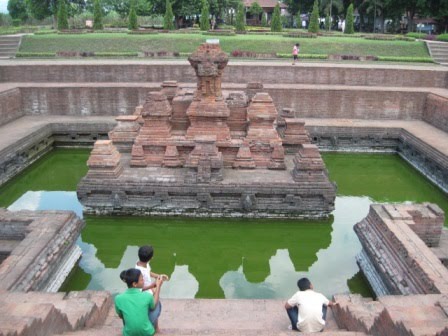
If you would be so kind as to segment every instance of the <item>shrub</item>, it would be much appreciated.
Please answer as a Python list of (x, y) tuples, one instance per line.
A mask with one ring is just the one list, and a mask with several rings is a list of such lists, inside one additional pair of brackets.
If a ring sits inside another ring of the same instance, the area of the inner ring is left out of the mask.
[(395, 62), (409, 62), (428, 63), (433, 63), (435, 62), (431, 59), (433, 58), (425, 57), (407, 57), (389, 56), (378, 56), (378, 60), (380, 61)]
[(128, 27), (130, 30), (134, 30), (138, 28), (137, 17), (136, 10), (135, 6), (136, 8), (135, 0), (131, 0), (131, 5), (128, 20)]
[(12, 25), (15, 27), (20, 27), (22, 21), (20, 20), (22, 19), (12, 19)]
[(166, 7), (163, 24), (164, 29), (169, 30), (173, 30), (175, 29), (173, 21), (174, 19), (174, 15), (172, 10), (172, 6), (170, 0), (166, 0)]
[(209, 4), (207, 0), (202, 0), (202, 5), (200, 21), (200, 29), (203, 31), (208, 31), (210, 28), (209, 15), (210, 17), (209, 8)]
[(426, 36), (426, 34), (424, 33), (410, 32), (405, 35), (408, 37), (418, 39), (424, 39)]
[(57, 22), (58, 30), (61, 30), (68, 29), (68, 17), (66, 0), (61, 0), (59, 3), (58, 13), (57, 18)]
[(441, 34), (437, 36), (437, 41), (441, 41), (448, 42), (448, 34)]
[(245, 31), (245, 23), (244, 18), (245, 20), (244, 6), (242, 2), (239, 2), (237, 10), (236, 19), (236, 23), (235, 25), (236, 31), (241, 32)]
[(283, 35), (283, 36), (287, 37), (298, 38), (317, 38), (318, 35), (314, 33), (304, 32), (290, 32)]
[(318, 33), (319, 31), (319, 15), (318, 0), (315, 0), (313, 7), (312, 13), (311, 14), (310, 23), (309, 25), (308, 32), (313, 33)]
[(328, 13), (325, 19), (325, 28), (326, 30), (330, 30), (330, 28), (331, 20), (329, 15)]
[(56, 53), (48, 52), (18, 52), (17, 54), (16, 52), (16, 57), (25, 58), (42, 58), (55, 57), (56, 55)]
[(347, 34), (354, 34), (354, 23), (353, 8), (353, 4), (350, 4), (347, 10), (346, 19), (346, 24), (344, 33)]
[(267, 21), (266, 14), (264, 13), (262, 13), (262, 17), (261, 24), (262, 27), (266, 27), (268, 26)]
[(280, 32), (282, 31), (282, 27), (280, 15), (280, 8), (279, 4), (277, 4), (274, 9), (271, 22), (271, 31), (274, 32)]
[(97, 30), (101, 30), (104, 28), (103, 25), (103, 16), (102, 9), (101, 5), (100, 0), (94, 0), (94, 20), (93, 29)]
[[(327, 59), (328, 57), (328, 55), (324, 54), (299, 54), (299, 58), (304, 59)], [(291, 54), (279, 53), (276, 54), (278, 58), (291, 58)]]

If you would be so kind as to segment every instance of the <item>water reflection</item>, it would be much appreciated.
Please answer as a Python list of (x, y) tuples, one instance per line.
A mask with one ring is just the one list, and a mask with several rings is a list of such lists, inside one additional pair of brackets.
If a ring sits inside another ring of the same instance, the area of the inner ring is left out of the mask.
[[(214, 271), (223, 272), (205, 280), (196, 263), (200, 261), (189, 255), (189, 251), (177, 246), (180, 261), (179, 263), (175, 252), (169, 263), (165, 255), (164, 264), (171, 263), (170, 281), (165, 283), (160, 296), (168, 298), (194, 298), (201, 288), (218, 286), (218, 284), (205, 284), (204, 281), (217, 281), (225, 298), (286, 298), (296, 291), (296, 281), (303, 276), (308, 276), (319, 290), (328, 296), (349, 291), (347, 280), (354, 276), (359, 270), (354, 258), (361, 248), (352, 226), (366, 216), (371, 201), (366, 197), (337, 197), (331, 234), (331, 241), (329, 245), (315, 245), (320, 247), (311, 252), (308, 238), (318, 239), (323, 237), (309, 236), (302, 230), (294, 231), (298, 236), (288, 239), (287, 246), (292, 239), (294, 247), (272, 249), (273, 255), (269, 254), (257, 261), (252, 254), (241, 257), (239, 265), (229, 261), (237, 256), (224, 250), (220, 256), (227, 265), (227, 270), (223, 268), (212, 269), (213, 265), (208, 269), (209, 273)], [(77, 240), (84, 254), (78, 267), (91, 276), (86, 289), (99, 290), (105, 289), (115, 293), (125, 290), (125, 286), (119, 278), (120, 271), (133, 266), (136, 262), (138, 246), (126, 246), (120, 257), (119, 265), (108, 267), (101, 261), (96, 245), (82, 241), (82, 237)], [(12, 210), (26, 209), (31, 210), (57, 209), (62, 210), (72, 210), (82, 217), (82, 206), (77, 200), (75, 192), (33, 192), (29, 191), (8, 208)], [(253, 248), (242, 249), (240, 253), (261, 253), (260, 246), (255, 244)], [(166, 239), (165, 235), (159, 236), (153, 228), (153, 239)], [(260, 271), (260, 265), (266, 262), (270, 265), (268, 269)], [(185, 260), (195, 263), (192, 270)], [(179, 242), (171, 235), (173, 245)], [(157, 268), (152, 268), (157, 272), (163, 272)], [(236, 241), (237, 246), (245, 243)], [(273, 244), (283, 245), (285, 241)], [(305, 231), (311, 227), (305, 225)], [(208, 260), (212, 262), (220, 263), (216, 260)], [(222, 235), (221, 231), (213, 234)], [(109, 240), (107, 244), (115, 244)], [(246, 238), (253, 237), (249, 234)], [(310, 223), (309, 225), (321, 225)], [(204, 259), (199, 259), (204, 263)]]

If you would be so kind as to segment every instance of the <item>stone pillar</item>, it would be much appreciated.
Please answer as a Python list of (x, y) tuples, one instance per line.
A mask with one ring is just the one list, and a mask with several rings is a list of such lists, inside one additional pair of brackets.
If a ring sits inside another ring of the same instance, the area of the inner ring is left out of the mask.
[(165, 154), (163, 162), (163, 166), (173, 168), (182, 166), (182, 162), (181, 162), (177, 148), (175, 145), (168, 145), (166, 148)]
[(87, 176), (91, 178), (102, 178), (100, 179), (118, 178), (121, 173), (123, 169), (121, 161), (121, 155), (113, 144), (111, 140), (97, 140), (95, 144), (90, 156), (87, 162), (89, 169)]
[(177, 94), (179, 90), (178, 83), (178, 82), (173, 80), (173, 81), (167, 80), (169, 81), (164, 81), (162, 84), (162, 88), (161, 93), (165, 95), (167, 98), (170, 105), (172, 104), (173, 99)]
[(189, 172), (186, 177), (186, 181), (192, 183), (198, 182), (199, 183), (207, 183), (221, 181), (223, 178), (222, 169), (223, 171), (223, 158), (221, 153), (216, 146), (216, 137), (210, 136), (204, 136), (195, 138), (195, 147), (188, 157), (184, 167), (189, 168)]
[(249, 169), (253, 169), (256, 168), (256, 165), (249, 147), (248, 144), (244, 143), (241, 146), (238, 151), (237, 156), (233, 164), (233, 168)]
[(114, 145), (118, 148), (120, 152), (131, 152), (131, 148), (140, 128), (138, 121), (138, 116), (134, 115), (126, 115), (122, 116), (119, 116), (114, 119), (117, 121), (117, 126), (113, 130), (109, 132), (109, 139), (111, 139)]
[(308, 131), (305, 128), (305, 123), (299, 119), (293, 118), (286, 118), (284, 119), (286, 127), (284, 132), (283, 143), (289, 145), (295, 145), (308, 144), (310, 143)]
[(299, 150), (294, 159), (294, 168), (292, 173), (294, 181), (304, 183), (309, 183), (322, 182), (329, 183), (326, 169), (323, 161), (320, 154), (317, 146), (312, 144), (304, 144), (300, 146)]

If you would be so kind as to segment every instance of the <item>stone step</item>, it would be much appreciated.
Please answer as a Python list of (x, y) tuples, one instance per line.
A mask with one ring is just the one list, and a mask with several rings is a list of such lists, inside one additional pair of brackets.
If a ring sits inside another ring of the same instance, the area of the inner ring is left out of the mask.
[(63, 332), (95, 327), (103, 324), (112, 305), (112, 298), (108, 292), (83, 291), (84, 292), (58, 293), (32, 292), (25, 293), (21, 292), (4, 292), (0, 294), (0, 335), (15, 335), (19, 336), (38, 335), (49, 335), (63, 333)]
[(17, 49), (17, 47), (13, 47), (7, 46), (8, 47), (2, 46), (0, 46), (0, 52), (15, 52)]

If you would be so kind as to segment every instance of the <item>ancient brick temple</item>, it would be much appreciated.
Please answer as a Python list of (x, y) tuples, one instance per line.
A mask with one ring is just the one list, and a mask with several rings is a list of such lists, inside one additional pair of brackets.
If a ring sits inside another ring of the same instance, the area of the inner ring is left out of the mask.
[(151, 214), (180, 214), (198, 216), (296, 217), (327, 217), (334, 207), (335, 187), (328, 179), (327, 172), (317, 147), (311, 144), (303, 122), (293, 118), (281, 119), (285, 129), (281, 137), (277, 129), (278, 112), (270, 95), (256, 90), (224, 92), (221, 86), (222, 74), (228, 62), (228, 58), (218, 44), (204, 43), (188, 58), (197, 76), (197, 86), (195, 90), (180, 87), (175, 81), (164, 82), (160, 91), (149, 92), (143, 105), (136, 108), (134, 115), (117, 117), (118, 124), (109, 134), (110, 141), (97, 141), (88, 162), (89, 172), (78, 187), (78, 196), (88, 213)]

